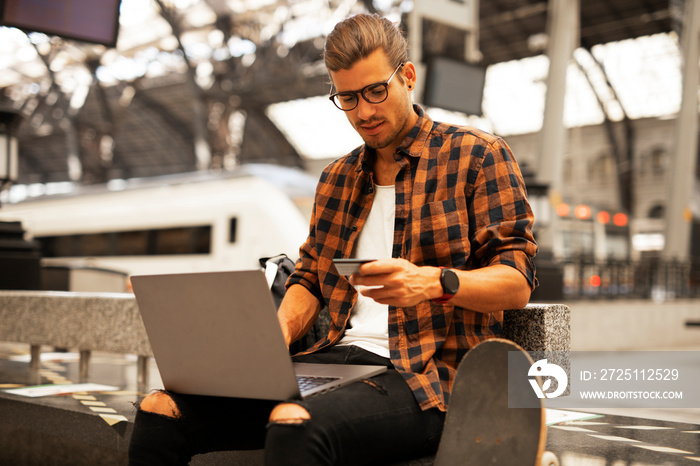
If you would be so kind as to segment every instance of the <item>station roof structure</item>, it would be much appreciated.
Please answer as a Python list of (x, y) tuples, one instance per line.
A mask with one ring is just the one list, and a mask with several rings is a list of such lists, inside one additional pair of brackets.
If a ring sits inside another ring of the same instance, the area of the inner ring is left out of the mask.
[[(201, 169), (199, 141), (203, 138), (209, 143), (211, 156), (208, 168), (225, 169), (244, 162), (268, 162), (294, 166), (305, 161), (265, 112), (271, 104), (327, 94), (329, 87), (321, 58), (323, 39), (335, 23), (347, 15), (363, 11), (377, 12), (398, 21), (410, 13), (412, 2), (393, 0), (276, 0), (160, 0), (147, 3), (161, 6), (145, 13), (131, 13), (141, 1), (122, 0), (121, 30), (116, 50), (0, 27), (0, 93), (0, 110), (18, 111), (23, 118), (19, 131), (20, 153), (20, 183), (40, 183), (56, 181), (104, 182), (115, 178), (146, 177)], [(479, 5), (479, 46), (484, 66), (543, 54), (546, 44), (547, 2), (536, 0), (487, 0)], [(685, 0), (581, 0), (580, 42), (583, 47), (679, 30)], [(423, 56), (463, 57), (464, 33), (436, 22), (424, 27)]]

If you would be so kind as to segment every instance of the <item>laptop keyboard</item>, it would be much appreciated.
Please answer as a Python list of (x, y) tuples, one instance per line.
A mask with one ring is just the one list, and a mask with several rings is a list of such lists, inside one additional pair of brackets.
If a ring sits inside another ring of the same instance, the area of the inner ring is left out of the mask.
[(296, 376), (300, 391), (305, 391), (333, 381), (338, 379), (338, 377), (329, 377), (307, 376), (300, 376), (298, 375)]

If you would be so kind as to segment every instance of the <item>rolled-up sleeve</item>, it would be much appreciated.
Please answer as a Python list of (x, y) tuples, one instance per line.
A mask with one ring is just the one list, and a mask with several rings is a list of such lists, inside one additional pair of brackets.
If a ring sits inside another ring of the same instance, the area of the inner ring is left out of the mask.
[(301, 246), (299, 252), (299, 258), (295, 265), (295, 271), (288, 279), (286, 285), (287, 288), (295, 284), (301, 285), (308, 289), (319, 301), (325, 307), (325, 303), (319, 283), (318, 264), (317, 252), (315, 245), (315, 221), (316, 209), (314, 208), (312, 214), (309, 235), (306, 240)]
[(476, 175), (473, 185), (473, 191), (468, 197), (472, 205), (470, 211), (472, 216), (470, 220), (473, 230), (471, 245), (473, 257), (480, 266), (499, 264), (511, 266), (521, 272), (526, 278), (532, 289), (536, 286), (535, 267), (532, 259), (537, 252), (537, 246), (532, 231), (534, 216), (527, 199), (525, 184), (522, 175), (510, 149), (500, 137), (488, 145), (483, 157), (473, 160), (476, 165), (472, 170)]

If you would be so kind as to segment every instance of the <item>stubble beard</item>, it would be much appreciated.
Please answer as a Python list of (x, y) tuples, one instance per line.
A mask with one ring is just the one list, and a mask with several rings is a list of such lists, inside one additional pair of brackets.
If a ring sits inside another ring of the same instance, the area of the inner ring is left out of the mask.
[[(376, 138), (366, 137), (362, 136), (366, 146), (376, 150), (385, 148), (394, 143), (401, 133), (409, 117), (405, 116), (401, 122), (397, 127), (393, 128), (391, 133), (385, 137), (380, 139)], [(362, 121), (357, 123), (357, 127), (366, 122)], [(384, 121), (385, 125), (387, 123), (385, 119)]]

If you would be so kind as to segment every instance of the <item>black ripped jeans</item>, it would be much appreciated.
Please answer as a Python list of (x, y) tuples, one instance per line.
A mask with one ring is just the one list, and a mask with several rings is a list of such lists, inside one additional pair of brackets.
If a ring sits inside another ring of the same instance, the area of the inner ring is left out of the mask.
[(313, 354), (295, 357), (295, 361), (317, 363), (376, 364), (389, 366), (388, 371), (365, 381), (358, 382), (296, 402), (309, 412), (311, 419), (297, 424), (268, 423), (269, 414), (278, 402), (175, 394), (170, 393), (183, 416), (175, 419), (138, 410), (129, 448), (129, 465), (185, 465), (196, 454), (214, 451), (259, 449), (265, 447), (265, 465), (350, 465), (375, 464), (381, 465), (431, 454), (436, 451), (444, 422), (444, 413), (436, 409), (421, 410), (407, 384), (387, 359), (353, 346), (344, 346)]

